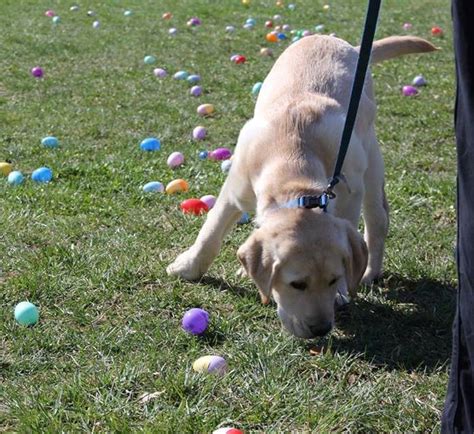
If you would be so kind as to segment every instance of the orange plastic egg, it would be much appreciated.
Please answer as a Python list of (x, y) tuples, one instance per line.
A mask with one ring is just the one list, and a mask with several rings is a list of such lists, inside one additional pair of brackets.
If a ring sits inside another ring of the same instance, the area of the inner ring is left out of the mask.
[(188, 183), (183, 179), (176, 179), (167, 184), (166, 188), (166, 192), (167, 194), (171, 194), (188, 191), (189, 187)]
[(268, 33), (266, 36), (266, 40), (269, 42), (278, 42), (278, 38), (276, 34), (274, 33)]

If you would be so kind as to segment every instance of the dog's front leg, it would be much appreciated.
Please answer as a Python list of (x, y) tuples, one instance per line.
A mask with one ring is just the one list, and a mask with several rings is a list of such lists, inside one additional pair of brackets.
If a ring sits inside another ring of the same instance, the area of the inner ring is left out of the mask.
[(231, 190), (231, 180), (228, 178), (225, 183), (214, 206), (209, 213), (205, 222), (194, 244), (189, 249), (178, 256), (174, 262), (167, 267), (167, 273), (181, 277), (188, 280), (197, 280), (207, 271), (212, 262), (219, 252), (223, 239), (235, 223), (241, 216), (242, 212), (231, 198), (233, 197)]

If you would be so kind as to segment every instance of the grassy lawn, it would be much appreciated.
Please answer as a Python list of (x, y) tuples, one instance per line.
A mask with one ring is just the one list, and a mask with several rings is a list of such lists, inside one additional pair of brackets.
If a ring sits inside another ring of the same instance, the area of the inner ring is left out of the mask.
[[(9, 160), (27, 176), (24, 185), (13, 187), (0, 177), (0, 431), (28, 432), (123, 431), (207, 433), (222, 425), (234, 425), (248, 432), (316, 431), (321, 432), (438, 432), (447, 380), (456, 279), (453, 251), (455, 239), (455, 151), (453, 134), (454, 72), (449, 0), (385, 0), (377, 37), (403, 33), (403, 22), (413, 23), (411, 33), (431, 39), (441, 50), (433, 54), (407, 57), (373, 66), (378, 104), (378, 133), (386, 163), (388, 197), (391, 207), (391, 226), (386, 252), (384, 280), (369, 288), (361, 288), (360, 296), (339, 318), (332, 334), (319, 342), (304, 342), (284, 333), (273, 306), (262, 306), (252, 282), (235, 277), (238, 266), (235, 251), (253, 229), (250, 225), (236, 227), (207, 276), (198, 284), (167, 277), (164, 267), (194, 241), (203, 218), (183, 216), (178, 207), (182, 197), (142, 193), (141, 186), (148, 182), (185, 178), (191, 186), (185, 198), (217, 193), (225, 177), (217, 163), (197, 159), (198, 150), (234, 145), (240, 128), (253, 112), (252, 85), (263, 79), (275, 60), (259, 56), (260, 48), (266, 46), (264, 21), (279, 13), (295, 29), (313, 29), (317, 24), (356, 45), (360, 38), (366, 2), (361, 0), (296, 0), (296, 10), (277, 7), (274, 0), (254, 0), (248, 9), (238, 0), (138, 0), (78, 1), (80, 11), (70, 12), (71, 0), (2, 0), (0, 19), (0, 161)], [(211, 327), (201, 339), (188, 335), (179, 327), (183, 312), (192, 307), (203, 307), (211, 313)], [(220, 354), (228, 360), (229, 372), (221, 378), (192, 372), (192, 361), (205, 354)], [(14, 306), (25, 299), (38, 305), (41, 319), (35, 327), (20, 327), (13, 319)], [(171, 78), (178, 69), (202, 75), (203, 96), (189, 96), (190, 84)], [(422, 72), (429, 83), (415, 99), (401, 96), (400, 88)], [(28, 175), (39, 166), (51, 166), (55, 178), (47, 185), (35, 184)], [(152, 135), (162, 139), (162, 151), (147, 154), (138, 148), (141, 140)], [(184, 152), (187, 164), (173, 172), (165, 162), (172, 151)], [(195, 113), (198, 104), (214, 103), (216, 115), (204, 120)], [(201, 124), (210, 132), (204, 144), (191, 140), (191, 130)], [(47, 150), (39, 142), (48, 134), (60, 138), (60, 148)], [(43, 66), (46, 77), (37, 81), (28, 71), (35, 65)], [(228, 59), (236, 52), (248, 57), (247, 64), (235, 65)], [(190, 30), (185, 23), (192, 15), (203, 19), (201, 26)], [(53, 8), (62, 18), (56, 26), (43, 13)], [(157, 65), (170, 73), (161, 81), (151, 73)], [(433, 24), (444, 28), (444, 37), (435, 38), (429, 33)], [(254, 31), (241, 28), (250, 15), (258, 21)], [(156, 65), (144, 65), (145, 55), (156, 55)], [(271, 46), (277, 56), (290, 41)], [(320, 355), (310, 355), (310, 347), (325, 347)], [(157, 392), (156, 397), (144, 403), (142, 395)], [(226, 34), (225, 25), (236, 25), (236, 33)], [(169, 22), (160, 17), (168, 10), (174, 14)], [(176, 37), (168, 36), (169, 27), (179, 28)], [(97, 12), (96, 18), (86, 16), (90, 8)], [(101, 21), (100, 29), (92, 28), (94, 19)], [(126, 9), (134, 11), (131, 17), (123, 16)]]

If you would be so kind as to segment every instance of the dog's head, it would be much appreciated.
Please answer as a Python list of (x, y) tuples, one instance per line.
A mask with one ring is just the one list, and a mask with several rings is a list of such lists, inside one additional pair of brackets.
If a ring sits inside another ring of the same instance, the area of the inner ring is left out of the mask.
[(239, 249), (237, 254), (248, 275), (254, 280), (259, 289), (263, 303), (268, 303), (272, 295), (278, 306), (278, 314), (283, 324), (293, 335), (303, 338), (310, 338), (326, 334), (333, 327), (336, 296), (340, 292), (354, 294), (367, 265), (367, 248), (360, 234), (346, 221), (327, 214), (316, 211), (299, 209), (281, 209), (273, 213), (271, 218), (255, 231)]

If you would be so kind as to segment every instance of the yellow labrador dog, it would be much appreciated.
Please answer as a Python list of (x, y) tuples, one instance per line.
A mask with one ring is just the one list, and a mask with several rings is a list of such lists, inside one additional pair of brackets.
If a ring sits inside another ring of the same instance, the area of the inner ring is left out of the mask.
[[(265, 304), (272, 295), (278, 306), (278, 314), (285, 327), (297, 337), (308, 338), (326, 334), (333, 327), (335, 306), (338, 300), (354, 295), (360, 282), (369, 283), (381, 274), (384, 244), (388, 228), (388, 209), (384, 189), (384, 167), (374, 129), (376, 109), (370, 72), (367, 76), (357, 118), (343, 169), (345, 180), (335, 187), (336, 198), (331, 200), (325, 213), (321, 208), (309, 209), (293, 207), (294, 200), (306, 195), (319, 196), (326, 188), (336, 160), (358, 56), (358, 49), (335, 37), (311, 36), (294, 43), (283, 52), (264, 81), (256, 105), (253, 119), (247, 122), (240, 133), (231, 169), (217, 200), (193, 245), (168, 266), (167, 273), (191, 280), (198, 279), (206, 272), (219, 251), (223, 238), (244, 211), (256, 211), (257, 228), (236, 253), (245, 271), (255, 282)], [(425, 40), (410, 36), (393, 36), (374, 42), (371, 62), (377, 62), (406, 54), (434, 51), (435, 47)], [(364, 240), (357, 230), (362, 206), (365, 230)]]

